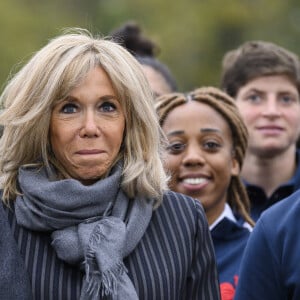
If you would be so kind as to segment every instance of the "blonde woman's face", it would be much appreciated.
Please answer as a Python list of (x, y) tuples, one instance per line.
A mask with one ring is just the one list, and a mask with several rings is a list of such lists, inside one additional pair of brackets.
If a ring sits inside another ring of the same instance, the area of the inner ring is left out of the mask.
[(66, 98), (55, 106), (52, 112), (50, 128), (50, 136), (52, 149), (56, 158), (62, 165), (71, 178), (77, 179), (84, 184), (92, 184), (104, 175), (111, 167), (119, 153), (123, 138), (125, 125), (125, 116), (120, 102), (105, 71), (102, 68), (98, 67), (89, 72), (84, 80), (78, 87), (74, 88)]
[(168, 139), (169, 144), (166, 151), (166, 162), (165, 167), (171, 174), (170, 189), (190, 196), (200, 200), (203, 205), (210, 224), (222, 213), (227, 197), (227, 192), (230, 182), (232, 176), (239, 174), (239, 167), (237, 162), (232, 155), (232, 140), (230, 128), (225, 119), (216, 111), (208, 105), (194, 101), (191, 101), (186, 104), (174, 108), (167, 116), (164, 124), (163, 129)]

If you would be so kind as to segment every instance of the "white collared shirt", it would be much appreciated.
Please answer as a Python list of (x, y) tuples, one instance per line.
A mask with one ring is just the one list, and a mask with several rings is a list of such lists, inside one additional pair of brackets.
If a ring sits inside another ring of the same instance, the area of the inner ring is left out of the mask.
[[(229, 219), (230, 220), (235, 223), (237, 222), (237, 221), (228, 203), (225, 203), (224, 209), (223, 211), (219, 216), (209, 227), (210, 231), (211, 231), (225, 218)], [(252, 229), (251, 225), (246, 222), (244, 222), (243, 227), (247, 228), (251, 233)]]

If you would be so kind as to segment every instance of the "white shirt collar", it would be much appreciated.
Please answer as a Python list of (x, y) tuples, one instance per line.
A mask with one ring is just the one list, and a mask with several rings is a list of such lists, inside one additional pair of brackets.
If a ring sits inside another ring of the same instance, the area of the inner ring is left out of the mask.
[[(225, 203), (224, 209), (223, 211), (215, 221), (209, 227), (210, 231), (211, 231), (225, 218), (229, 219), (230, 220), (235, 223), (237, 222), (237, 221), (232, 211), (232, 210), (228, 204), (229, 203)], [(248, 229), (251, 233), (253, 229), (251, 225), (246, 222), (244, 222), (243, 225), (243, 227)]]
[(224, 209), (222, 213), (219, 216), (209, 227), (210, 231), (211, 230), (219, 224), (225, 217), (234, 222), (238, 222), (237, 221), (233, 214), (232, 210), (228, 204), (229, 203), (225, 203)]

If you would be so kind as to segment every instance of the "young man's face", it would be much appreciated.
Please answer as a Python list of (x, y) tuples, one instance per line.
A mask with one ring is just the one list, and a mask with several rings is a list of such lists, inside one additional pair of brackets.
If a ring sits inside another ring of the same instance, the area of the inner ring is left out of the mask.
[(248, 150), (251, 154), (262, 157), (272, 157), (284, 152), (291, 147), (294, 147), (298, 138), (300, 131), (300, 106), (299, 93), (294, 83), (286, 75), (275, 75), (273, 76), (266, 76), (258, 77), (250, 81), (239, 89), (236, 98), (236, 103), (243, 117), (249, 132), (249, 139)]

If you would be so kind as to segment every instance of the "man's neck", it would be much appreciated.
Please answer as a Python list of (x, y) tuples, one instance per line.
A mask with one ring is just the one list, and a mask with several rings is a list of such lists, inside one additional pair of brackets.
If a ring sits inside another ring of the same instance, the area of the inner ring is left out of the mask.
[(271, 158), (261, 157), (248, 153), (246, 155), (243, 166), (241, 174), (244, 179), (249, 183), (261, 187), (265, 192), (268, 197), (281, 185), (286, 182), (293, 177), (296, 169), (296, 163), (295, 148), (291, 146), (288, 150), (278, 155)]

